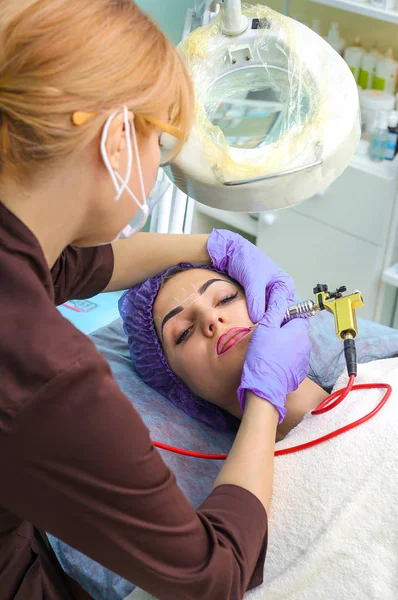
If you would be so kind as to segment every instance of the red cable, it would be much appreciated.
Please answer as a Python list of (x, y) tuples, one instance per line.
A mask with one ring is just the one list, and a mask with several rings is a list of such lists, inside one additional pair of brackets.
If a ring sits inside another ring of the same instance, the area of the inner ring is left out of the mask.
[[(392, 392), (392, 387), (388, 384), (379, 383), (354, 385), (355, 376), (351, 375), (348, 383), (346, 387), (333, 393), (320, 403), (320, 405), (310, 413), (316, 415), (322, 414), (334, 408), (347, 397), (350, 392), (354, 390), (365, 389), (385, 389), (386, 392), (377, 406), (369, 413), (363, 417), (351, 423), (312, 441), (289, 448), (274, 451), (274, 456), (284, 455), (301, 451), (319, 444), (350, 430), (369, 420), (378, 413), (388, 400)], [(153, 442), (153, 445), (161, 449), (182, 455), (197, 458), (213, 460), (225, 460), (228, 455), (224, 454), (210, 454), (195, 452), (178, 448), (157, 442)]]

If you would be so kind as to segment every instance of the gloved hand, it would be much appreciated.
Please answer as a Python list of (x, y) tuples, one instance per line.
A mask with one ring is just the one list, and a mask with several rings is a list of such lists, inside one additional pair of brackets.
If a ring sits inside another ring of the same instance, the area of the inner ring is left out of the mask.
[(279, 315), (284, 315), (289, 304), (293, 304), (294, 296), (294, 285), (292, 279), (258, 248), (240, 235), (226, 230), (221, 230), (214, 229), (209, 237), (207, 249), (213, 264), (215, 268), (226, 272), (244, 287), (249, 315), (252, 321), (256, 323), (263, 319), (266, 307), (267, 309), (265, 324), (272, 327), (283, 322)]
[(242, 412), (244, 411), (247, 391), (251, 391), (258, 396), (268, 400), (279, 412), (279, 423), (281, 423), (286, 414), (285, 402), (287, 394), (297, 389), (308, 373), (311, 348), (311, 343), (308, 336), (308, 319), (296, 318), (281, 327), (270, 327), (265, 324), (266, 319), (261, 320), (252, 336), (246, 355), (240, 385), (238, 389), (238, 397)]

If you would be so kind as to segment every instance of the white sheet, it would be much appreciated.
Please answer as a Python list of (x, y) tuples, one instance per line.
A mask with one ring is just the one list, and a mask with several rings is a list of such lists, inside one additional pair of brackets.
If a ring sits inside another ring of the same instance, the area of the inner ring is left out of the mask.
[[(353, 430), (320, 445), (299, 453), (276, 458), (273, 496), (269, 519), (269, 542), (262, 586), (244, 596), (248, 600), (397, 600), (398, 591), (398, 358), (359, 365), (357, 383), (386, 382), (392, 385), (393, 393), (389, 401), (373, 419)], [(381, 399), (382, 390), (355, 391), (337, 408), (321, 416), (307, 416), (276, 448), (289, 447), (320, 436), (364, 415), (374, 408)], [(149, 600), (152, 596), (135, 589), (128, 600)], [(336, 390), (345, 385), (347, 378), (344, 374), (335, 385)]]

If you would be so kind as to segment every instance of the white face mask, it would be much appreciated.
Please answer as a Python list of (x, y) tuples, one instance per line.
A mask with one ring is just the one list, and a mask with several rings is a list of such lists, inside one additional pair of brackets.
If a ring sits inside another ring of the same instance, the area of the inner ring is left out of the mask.
[[(118, 201), (125, 190), (130, 195), (138, 206), (139, 210), (132, 224), (127, 225), (118, 236), (117, 239), (121, 236), (125, 238), (130, 237), (144, 227), (150, 213), (146, 197), (138, 148), (134, 123), (130, 123), (128, 115), (128, 109), (124, 106), (123, 111), (126, 141), (127, 159), (127, 166), (124, 178), (113, 168), (110, 162), (106, 147), (110, 127), (113, 120), (119, 113), (114, 113), (107, 119), (102, 133), (100, 150), (102, 158), (114, 185), (116, 192), (115, 200)], [(131, 175), (133, 163), (133, 154), (131, 137), (133, 141), (142, 198), (141, 204), (128, 185)]]

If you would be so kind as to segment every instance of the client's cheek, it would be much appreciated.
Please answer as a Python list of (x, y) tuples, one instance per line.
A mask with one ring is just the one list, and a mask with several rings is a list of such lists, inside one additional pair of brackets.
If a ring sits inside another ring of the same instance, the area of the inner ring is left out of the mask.
[(184, 358), (184, 359), (173, 357), (168, 358), (169, 365), (172, 370), (195, 394), (195, 390), (200, 382), (204, 380), (203, 368), (200, 367), (200, 362), (199, 365), (197, 360), (193, 362)]

